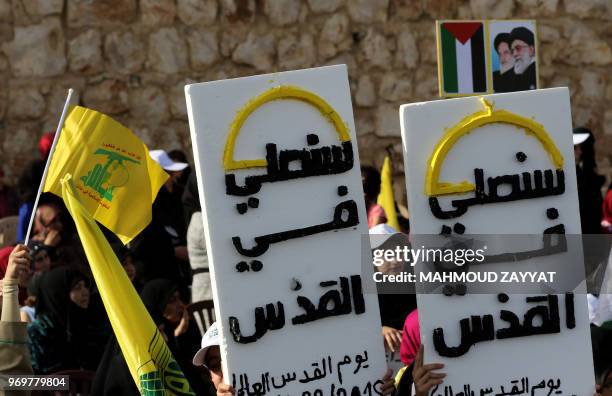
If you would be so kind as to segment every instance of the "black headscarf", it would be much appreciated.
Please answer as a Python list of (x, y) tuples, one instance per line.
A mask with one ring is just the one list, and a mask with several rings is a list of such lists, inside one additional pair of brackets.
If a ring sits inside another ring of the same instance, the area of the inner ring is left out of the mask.
[(196, 173), (192, 171), (187, 181), (185, 189), (182, 196), (182, 202), (184, 207), (185, 221), (186, 224), (189, 225), (192, 215), (196, 212), (201, 211), (201, 205), (200, 205), (198, 189)]
[(579, 127), (574, 129), (574, 133), (585, 133), (590, 136), (580, 145), (581, 153), (580, 163), (576, 163), (577, 184), (582, 233), (585, 234), (597, 234), (601, 233), (601, 226), (603, 199), (601, 192), (601, 188), (605, 181), (605, 177), (597, 173), (595, 154), (595, 138), (592, 132), (587, 128)]
[[(138, 390), (132, 378), (116, 338), (113, 336), (107, 345), (104, 355), (96, 371), (92, 386), (92, 396), (108, 396), (139, 395)], [(146, 283), (143, 287), (140, 296), (149, 313), (157, 325), (164, 323), (163, 311), (178, 287), (174, 282), (164, 279), (156, 279)], [(178, 358), (182, 355), (178, 349), (179, 345), (173, 334), (172, 329), (167, 328), (165, 332), (168, 339), (167, 343), (174, 357), (179, 359), (178, 363), (196, 394), (206, 396), (215, 394), (214, 389), (199, 376), (190, 360), (195, 352), (189, 351), (189, 360)]]
[(63, 328), (70, 332), (72, 326), (85, 322), (87, 319), (86, 314), (87, 310), (79, 307), (71, 301), (69, 295), (71, 290), (79, 281), (83, 280), (88, 283), (87, 278), (81, 273), (67, 267), (58, 267), (41, 276), (38, 292), (36, 307), (36, 316), (44, 315), (50, 318), (54, 324)]
[(166, 279), (156, 279), (146, 283), (143, 287), (140, 294), (142, 301), (156, 324), (158, 325), (164, 322), (163, 313), (166, 306), (174, 293), (178, 288), (174, 282)]
[(88, 279), (81, 273), (65, 266), (56, 268), (42, 275), (38, 289), (36, 308), (36, 319), (28, 328), (33, 365), (35, 372), (47, 374), (54, 371), (76, 368), (91, 370), (97, 366), (103, 351), (100, 346), (104, 344), (108, 338), (104, 317), (93, 316), (89, 309), (80, 307), (70, 300), (70, 292), (73, 286), (83, 280), (88, 284)]
[[(92, 396), (108, 396), (139, 395), (139, 391), (134, 382), (115, 335), (113, 335), (107, 345), (104, 354), (98, 367), (92, 385), (91, 392)], [(140, 297), (156, 325), (159, 325), (164, 322), (163, 314), (165, 307), (173, 294), (177, 289), (176, 284), (170, 280), (162, 279), (155, 279), (145, 284), (140, 294)]]

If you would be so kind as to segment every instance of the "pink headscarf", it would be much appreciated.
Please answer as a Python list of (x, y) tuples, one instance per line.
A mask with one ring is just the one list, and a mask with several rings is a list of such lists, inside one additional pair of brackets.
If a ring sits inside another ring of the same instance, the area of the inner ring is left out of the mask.
[(407, 316), (404, 325), (400, 350), (400, 359), (406, 366), (410, 366), (414, 361), (419, 348), (421, 344), (420, 331), (419, 327), (418, 312), (416, 308)]

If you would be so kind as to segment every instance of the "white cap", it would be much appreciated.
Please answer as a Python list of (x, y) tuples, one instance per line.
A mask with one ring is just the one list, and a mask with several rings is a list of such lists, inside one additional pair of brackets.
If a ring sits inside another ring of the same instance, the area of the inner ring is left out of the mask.
[(398, 232), (397, 230), (390, 226), (386, 223), (381, 223), (369, 229), (369, 234), (371, 235), (375, 234), (384, 235), (394, 234)]
[(376, 249), (389, 239), (390, 237), (399, 232), (384, 222), (375, 226), (369, 229), (370, 244), (372, 249)]
[(152, 159), (158, 163), (164, 170), (171, 171), (181, 171), (190, 166), (186, 163), (180, 162), (174, 162), (168, 155), (164, 150), (151, 150), (149, 153)]
[(578, 145), (582, 143), (588, 139), (589, 135), (588, 133), (574, 133), (573, 136), (573, 143), (574, 145)]
[(220, 338), (217, 325), (215, 321), (207, 330), (203, 337), (201, 343), (201, 348), (194, 356), (192, 362), (195, 366), (200, 366), (204, 365), (206, 359), (206, 355), (208, 351), (211, 347), (220, 345)]

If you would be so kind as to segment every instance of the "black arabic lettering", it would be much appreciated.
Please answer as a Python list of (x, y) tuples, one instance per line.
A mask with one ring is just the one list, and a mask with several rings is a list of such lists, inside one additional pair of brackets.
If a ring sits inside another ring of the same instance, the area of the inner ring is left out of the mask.
[(337, 376), (340, 384), (342, 384), (343, 383), (342, 376), (341, 366), (345, 365), (350, 364), (352, 360), (351, 360), (350, 356), (346, 355), (345, 355), (342, 361), (339, 361), (337, 364)]
[[(514, 312), (507, 310), (500, 310), (500, 319), (508, 323), (507, 327), (494, 331), (493, 315), (473, 316), (459, 320), (460, 332), (460, 342), (458, 346), (450, 347), (446, 344), (443, 328), (436, 328), (433, 332), (434, 347), (440, 356), (449, 357), (458, 357), (466, 354), (474, 344), (495, 339), (504, 339), (546, 334), (560, 333), (560, 319), (557, 295), (538, 296), (526, 297), (526, 303), (534, 303), (547, 302), (547, 305), (538, 305), (527, 310), (521, 323), (520, 319)], [(565, 297), (566, 321), (566, 327), (572, 330), (575, 326), (574, 301), (572, 293), (566, 293)], [(500, 303), (506, 303), (509, 297), (503, 293), (498, 296)], [(534, 325), (535, 318), (540, 318), (541, 325)]]
[[(361, 284), (361, 277), (358, 275), (352, 275), (350, 280), (346, 277), (340, 277), (340, 291), (336, 290), (330, 290), (322, 295), (316, 307), (308, 297), (300, 296), (297, 297), (297, 304), (306, 312), (292, 318), (292, 325), (304, 324), (328, 317), (350, 314), (353, 310), (357, 314), (365, 313), (365, 306)], [(338, 284), (334, 280), (332, 283), (328, 282), (321, 282), (320, 287), (327, 287)]]
[(367, 364), (363, 365), (368, 361), (368, 356), (367, 351), (364, 350), (364, 354), (363, 355), (359, 354), (355, 356), (355, 362), (358, 364), (353, 372), (353, 374), (357, 374), (361, 368), (367, 368), (370, 366)]
[[(501, 310), (500, 315), (501, 319), (510, 323), (509, 327), (497, 330), (496, 339), (503, 339), (521, 337), (542, 334), (551, 334), (560, 332), (560, 328), (558, 304), (558, 297), (555, 295), (547, 295), (549, 296), (526, 297), (526, 302), (548, 302), (548, 306), (541, 305), (531, 308), (525, 313), (523, 324), (520, 323), (516, 314), (506, 310)], [(533, 321), (538, 315), (543, 323), (539, 326), (534, 326)]]
[(242, 335), (238, 319), (230, 315), (229, 319), (230, 331), (235, 341), (239, 343), (245, 344), (254, 342), (261, 338), (269, 330), (276, 330), (285, 326), (285, 317), (283, 304), (281, 302), (277, 302), (278, 309), (276, 309), (272, 303), (266, 305), (264, 313), (264, 307), (259, 307), (255, 308), (255, 332), (250, 336), (244, 336)]
[[(227, 195), (244, 196), (255, 194), (260, 190), (263, 183), (270, 183), (314, 176), (341, 174), (353, 168), (354, 160), (352, 141), (346, 141), (339, 146), (335, 145), (312, 149), (290, 150), (281, 150), (279, 154), (276, 144), (270, 143), (266, 144), (266, 152), (267, 170), (266, 174), (249, 176), (245, 178), (243, 187), (236, 184), (236, 174), (225, 174), (226, 191)], [(290, 163), (299, 162), (299, 169), (290, 169)]]
[[(458, 217), (466, 213), (470, 206), (538, 198), (547, 196), (562, 195), (565, 191), (565, 178), (564, 171), (560, 169), (555, 170), (557, 182), (555, 186), (553, 172), (553, 170), (544, 170), (544, 182), (542, 179), (542, 171), (538, 170), (534, 171), (533, 178), (533, 182), (530, 174), (526, 172), (522, 173), (524, 188), (521, 189), (519, 175), (505, 175), (487, 178), (488, 193), (485, 192), (484, 173), (482, 169), (474, 168), (475, 190), (475, 196), (465, 199), (455, 200), (451, 201), (451, 205), (455, 208), (450, 210), (443, 210), (437, 197), (429, 197), (429, 203), (431, 212), (437, 219), (449, 219)], [(500, 186), (505, 184), (511, 186), (511, 192), (505, 195), (500, 195), (498, 191)]]
[(254, 238), (255, 243), (254, 247), (248, 249), (244, 248), (240, 237), (236, 236), (232, 238), (233, 244), (238, 253), (244, 256), (251, 257), (257, 257), (263, 254), (269, 249), (270, 245), (276, 243), (329, 231), (356, 226), (359, 222), (356, 202), (352, 200), (348, 200), (340, 203), (334, 209), (333, 219), (329, 222), (292, 230), (260, 236)]
[(327, 369), (328, 371), (328, 362), (324, 357), (321, 361), (321, 365), (319, 368), (319, 362), (312, 363), (311, 366), (315, 368), (310, 376), (306, 370), (303, 371), (304, 377), (298, 380), (301, 383), (307, 383), (325, 378), (328, 374)]
[[(463, 355), (468, 352), (471, 346), (479, 342), (486, 341), (494, 339), (493, 315), (484, 315), (483, 317), (477, 316), (473, 316), (466, 318), (460, 320), (461, 341), (459, 345), (455, 347), (448, 347), (444, 339), (444, 331), (441, 327), (433, 330), (433, 338), (435, 350), (442, 356), (449, 357), (458, 357)], [(470, 318), (471, 320), (471, 327), (470, 324)]]
[[(528, 377), (523, 377), (520, 379), (511, 380), (509, 386), (503, 385), (499, 385), (499, 392), (495, 393), (495, 396), (505, 396), (528, 395), (535, 396), (538, 389), (549, 389), (546, 396), (550, 396), (553, 392), (558, 395), (563, 393), (560, 389), (562, 380), (549, 378), (547, 382), (545, 379), (530, 387), (530, 382)], [(444, 396), (473, 396), (477, 394), (472, 388), (471, 384), (464, 384), (457, 393), (452, 386), (444, 386)], [(494, 393), (493, 387), (481, 387), (478, 392), (480, 396), (485, 396)], [(435, 385), (430, 393), (431, 396), (442, 396), (441, 385)], [(505, 390), (509, 387), (509, 391)]]

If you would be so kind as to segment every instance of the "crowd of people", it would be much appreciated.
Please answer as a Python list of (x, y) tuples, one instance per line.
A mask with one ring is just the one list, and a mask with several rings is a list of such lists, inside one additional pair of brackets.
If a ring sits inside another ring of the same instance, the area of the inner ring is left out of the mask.
[[(3, 295), (0, 340), (13, 340), (5, 345), (9, 350), (0, 362), (1, 372), (48, 374), (74, 369), (94, 372), (92, 395), (139, 395), (112, 330), (73, 222), (60, 198), (44, 193), (35, 209), (34, 202), (54, 135), (48, 132), (39, 141), (39, 156), (24, 169), (16, 187), (12, 188), (0, 180), (0, 217), (19, 216), (17, 240), (23, 242), (27, 233), (30, 216), (34, 211), (34, 221), (28, 245), (8, 246), (0, 249), (0, 275), (4, 278), (0, 289)], [(215, 323), (202, 335), (187, 313), (186, 305), (191, 302), (212, 299), (212, 295), (201, 210), (196, 179), (185, 154), (180, 151), (151, 150), (150, 154), (170, 176), (159, 192), (153, 205), (151, 222), (128, 246), (124, 246), (112, 232), (103, 230), (127, 274), (196, 394), (201, 395), (229, 395), (235, 393), (231, 386), (223, 383), (218, 329)], [(405, 368), (394, 382), (389, 371), (383, 377), (383, 393), (427, 395), (430, 389), (444, 381), (443, 364), (424, 364), (415, 294), (380, 294), (381, 340), (388, 351), (399, 351)], [(583, 233), (612, 233), (612, 183), (604, 199), (601, 192), (605, 178), (597, 174), (594, 151), (594, 136), (588, 129), (578, 128), (574, 136), (579, 199)], [(362, 179), (370, 233), (388, 234), (390, 238), (408, 238), (409, 219), (399, 216), (400, 230), (393, 230), (388, 226), (385, 212), (376, 199), (380, 191), (380, 175), (374, 167), (362, 167)], [(612, 395), (612, 331), (603, 326), (594, 326), (593, 349), (598, 380), (598, 393)], [(378, 269), (392, 268), (393, 262)]]
[[(0, 266), (5, 278), (2, 288), (6, 303), (15, 311), (6, 321), (18, 323), (22, 336), (15, 345), (27, 345), (28, 369), (24, 371), (23, 364), (7, 367), (7, 371), (40, 374), (50, 374), (74, 369), (94, 372), (92, 395), (135, 395), (139, 394), (110, 324), (73, 222), (60, 198), (47, 193), (42, 195), (36, 209), (34, 202), (54, 135), (48, 132), (39, 141), (40, 156), (26, 167), (15, 189), (3, 184), (0, 190), (0, 210), (4, 216), (19, 216), (17, 241), (25, 240), (30, 216), (34, 211), (34, 221), (28, 245), (7, 246), (0, 250)], [(158, 194), (152, 208), (152, 222), (131, 242), (125, 247), (112, 232), (103, 229), (105, 235), (180, 367), (197, 395), (227, 395), (235, 393), (231, 386), (222, 383), (222, 377), (218, 341), (204, 359), (194, 358), (201, 349), (202, 334), (185, 309), (188, 303), (212, 299), (212, 295), (197, 182), (184, 153), (180, 151), (151, 150), (150, 155), (170, 176)], [(385, 393), (394, 387), (391, 373), (384, 375)], [(204, 339), (216, 328), (212, 325)], [(8, 295), (16, 297), (12, 303)]]

